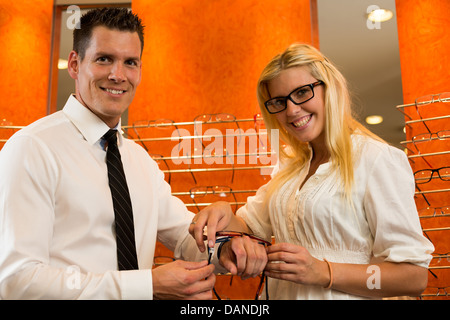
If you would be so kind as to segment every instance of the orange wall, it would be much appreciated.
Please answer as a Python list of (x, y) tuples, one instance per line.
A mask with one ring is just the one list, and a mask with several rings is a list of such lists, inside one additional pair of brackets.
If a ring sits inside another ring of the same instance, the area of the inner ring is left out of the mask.
[[(447, 30), (450, 30), (450, 0), (396, 0), (396, 5), (403, 91), (405, 104), (414, 103), (415, 99), (422, 96), (450, 91), (450, 34)], [(450, 156), (448, 155), (427, 156), (425, 161), (421, 158), (415, 158), (411, 164), (414, 171), (422, 169), (439, 168), (450, 164)], [(436, 248), (435, 253), (445, 253), (450, 251), (450, 230), (426, 232)], [(429, 118), (450, 115), (448, 103), (434, 103), (429, 105), (420, 107), (421, 118)], [(443, 141), (435, 140), (420, 144), (420, 153), (424, 154), (443, 151), (450, 151), (450, 143)], [(429, 276), (429, 286), (445, 287), (450, 285), (450, 269), (443, 269), (439, 270), (433, 270), (438, 277)], [(450, 192), (426, 193), (427, 199), (432, 207), (448, 206), (450, 202)], [(433, 229), (450, 227), (450, 217), (438, 217), (437, 218), (421, 219), (422, 227), (426, 229)], [(449, 189), (449, 183), (434, 178), (431, 182), (420, 185), (421, 191), (431, 191)], [(450, 119), (427, 121), (427, 125), (431, 133), (450, 128)], [(418, 134), (427, 132), (427, 128), (420, 122), (406, 127), (407, 140)], [(420, 119), (414, 107), (405, 107), (406, 113), (415, 120)], [(423, 197), (419, 195), (416, 199), (418, 209), (424, 208), (428, 206)], [(409, 145), (413, 152), (408, 154), (418, 154), (413, 145)]]
[(146, 26), (145, 45), (143, 57), (143, 79), (134, 101), (129, 111), (130, 121), (141, 119), (172, 118), (176, 121), (191, 121), (195, 115), (203, 113), (228, 112), (233, 113), (239, 118), (251, 116), (258, 111), (256, 99), (256, 82), (263, 68), (269, 59), (295, 41), (311, 43), (310, 0), (249, 0), (241, 1), (177, 0), (133, 0), (132, 10), (141, 15)]
[(405, 103), (414, 102), (415, 98), (419, 96), (434, 93), (449, 91), (450, 71), (450, 34), (448, 30), (450, 29), (450, 1), (446, 0), (396, 0), (396, 5), (400, 53), (404, 100)]
[(0, 119), (6, 119), (14, 125), (26, 125), (46, 115), (47, 111), (47, 104), (52, 26), (53, 0), (38, 0), (32, 1), (17, 0), (13, 1), (1, 1), (0, 6), (0, 78), (0, 91), (2, 95), (0, 102)]

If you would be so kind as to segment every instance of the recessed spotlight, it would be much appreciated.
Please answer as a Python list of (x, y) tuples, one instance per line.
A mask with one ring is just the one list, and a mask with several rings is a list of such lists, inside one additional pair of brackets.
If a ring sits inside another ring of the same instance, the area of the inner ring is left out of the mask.
[(68, 67), (68, 61), (64, 59), (59, 59), (58, 62), (58, 69), (62, 70), (63, 69), (67, 69)]
[(383, 117), (379, 115), (373, 115), (366, 117), (365, 122), (366, 120), (366, 123), (373, 125), (379, 124), (383, 122)]
[(368, 14), (368, 19), (374, 22), (384, 22), (390, 20), (393, 16), (393, 15), (392, 11), (385, 9), (377, 9)]

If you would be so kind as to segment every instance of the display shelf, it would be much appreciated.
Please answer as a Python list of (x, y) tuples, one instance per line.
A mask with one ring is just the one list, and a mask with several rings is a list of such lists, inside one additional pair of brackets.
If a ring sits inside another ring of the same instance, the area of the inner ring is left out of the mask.
[[(450, 133), (449, 129), (450, 109), (450, 95), (448, 92), (416, 98), (415, 103), (400, 105), (396, 107), (405, 117), (405, 128), (406, 140), (401, 142), (404, 147), (412, 169), (415, 175), (416, 187), (415, 198), (420, 220), (424, 234), (435, 246), (435, 251), (429, 267), (429, 273), (428, 286), (419, 298), (424, 299), (450, 299), (450, 261), (448, 254), (450, 247), (450, 175), (446, 174), (443, 168), (449, 166), (450, 160)], [(424, 171), (428, 175), (425, 180), (421, 175)], [(439, 258), (439, 264), (435, 263)], [(442, 169), (442, 173), (437, 171)]]

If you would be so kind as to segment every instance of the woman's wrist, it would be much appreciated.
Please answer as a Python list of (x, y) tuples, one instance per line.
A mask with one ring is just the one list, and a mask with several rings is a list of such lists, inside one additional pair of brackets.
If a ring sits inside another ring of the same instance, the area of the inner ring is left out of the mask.
[(327, 265), (328, 273), (328, 285), (324, 286), (325, 289), (331, 289), (331, 288), (333, 284), (333, 269), (331, 264), (328, 260), (324, 259), (324, 261)]
[(330, 289), (333, 283), (333, 271), (331, 263), (325, 259), (321, 260), (318, 260), (318, 266), (317, 270), (318, 274), (318, 279), (316, 283), (316, 285), (322, 287), (326, 289)]

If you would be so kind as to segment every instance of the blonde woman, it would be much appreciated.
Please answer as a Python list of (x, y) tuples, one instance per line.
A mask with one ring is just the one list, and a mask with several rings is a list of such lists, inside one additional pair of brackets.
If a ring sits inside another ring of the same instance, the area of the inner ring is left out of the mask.
[(267, 248), (267, 258), (263, 257), (257, 243), (245, 237), (230, 241), (222, 247), (220, 261), (229, 270), (244, 277), (255, 276), (267, 260), (264, 272), (269, 277), (268, 286), (270, 299), (356, 299), (406, 295), (418, 296), (427, 285), (427, 269), (434, 247), (422, 234), (414, 200), (414, 181), (411, 169), (404, 153), (382, 141), (353, 118), (346, 82), (341, 73), (314, 47), (302, 44), (294, 44), (271, 61), (262, 72), (257, 89), (258, 101), (268, 130), (279, 130), (280, 139), (290, 147), (281, 151), (279, 171), (268, 184), (262, 186), (234, 216), (225, 203), (215, 204), (198, 214), (190, 228), (201, 250), (205, 250), (201, 235), (204, 226), (208, 227), (209, 246), (214, 242), (216, 230), (230, 230), (246, 232), (267, 240), (274, 236), (277, 243)]

